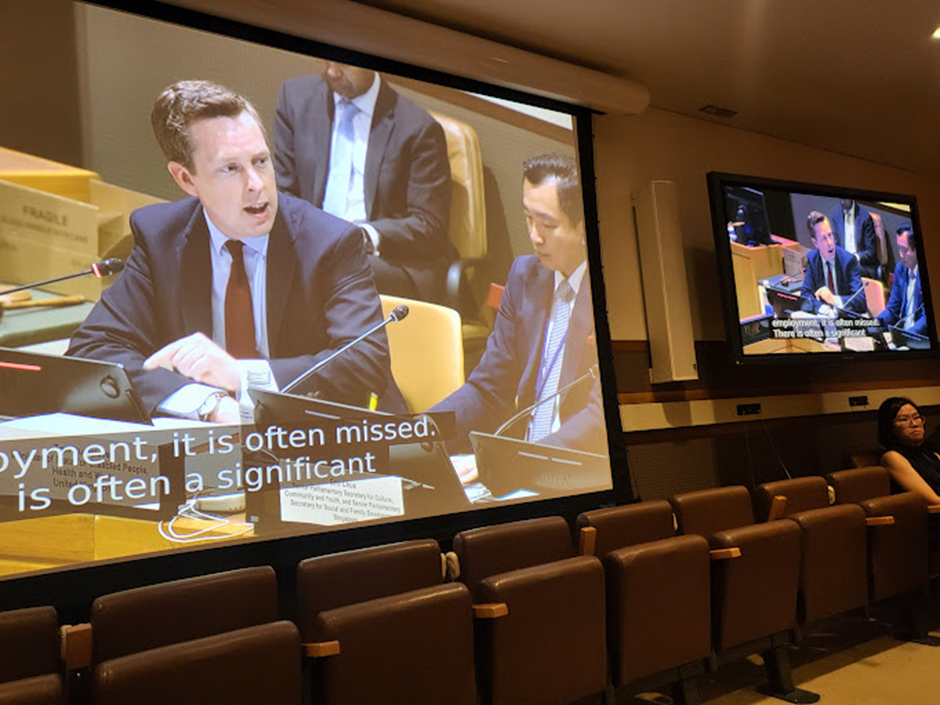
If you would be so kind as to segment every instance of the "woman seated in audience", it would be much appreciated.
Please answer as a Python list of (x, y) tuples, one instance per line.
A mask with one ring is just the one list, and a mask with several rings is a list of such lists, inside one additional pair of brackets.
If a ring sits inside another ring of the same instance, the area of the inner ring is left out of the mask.
[(936, 434), (928, 439), (925, 430), (925, 420), (915, 402), (903, 397), (892, 397), (883, 402), (878, 411), (878, 429), (879, 441), (885, 449), (881, 463), (889, 472), (894, 483), (904, 491), (913, 491), (923, 496), (929, 504), (940, 504), (940, 456), (934, 449), (938, 440)]

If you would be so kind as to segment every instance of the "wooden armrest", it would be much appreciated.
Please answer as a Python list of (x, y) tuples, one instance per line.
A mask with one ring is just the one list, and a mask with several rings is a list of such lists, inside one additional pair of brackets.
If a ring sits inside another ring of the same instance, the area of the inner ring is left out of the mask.
[(596, 543), (596, 537), (597, 531), (595, 527), (581, 527), (579, 535), (579, 555), (584, 556), (590, 556), (594, 555)]
[(494, 619), (508, 615), (508, 606), (504, 603), (482, 603), (473, 605), (473, 613), (475, 618), (484, 619)]
[(827, 485), (827, 493), (830, 506), (836, 504), (836, 498), (835, 489), (831, 485)]
[(777, 520), (783, 517), (786, 509), (787, 501), (787, 497), (783, 495), (775, 495), (772, 500), (768, 515), (768, 521), (772, 521)]
[(714, 549), (710, 551), (711, 560), (723, 560), (737, 558), (742, 555), (741, 549), (738, 547), (732, 547), (730, 548)]
[(304, 651), (307, 657), (318, 658), (333, 656), (340, 654), (340, 643), (337, 639), (332, 641), (308, 643), (303, 644)]
[(928, 505), (928, 513), (931, 514), (940, 514), (940, 505)]
[(885, 516), (866, 517), (866, 526), (883, 526), (895, 524), (895, 517), (890, 515)]
[(92, 627), (89, 622), (76, 625), (63, 625), (60, 630), (61, 640), (61, 656), (67, 671), (72, 671), (91, 666), (92, 657)]

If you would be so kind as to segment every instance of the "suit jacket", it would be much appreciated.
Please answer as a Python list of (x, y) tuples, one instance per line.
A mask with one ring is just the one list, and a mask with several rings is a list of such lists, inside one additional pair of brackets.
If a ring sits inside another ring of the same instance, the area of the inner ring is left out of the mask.
[[(910, 270), (901, 261), (895, 266), (892, 288), (885, 310), (877, 316), (886, 325), (897, 325), (904, 314), (904, 306), (910, 279)], [(909, 326), (900, 326), (906, 330), (922, 335), (928, 335), (926, 314), (919, 273), (913, 291), (913, 323)]]
[[(368, 142), (364, 178), (364, 195), (368, 222), (380, 233), (381, 258), (406, 269), (424, 299), (443, 301), (447, 268), (458, 255), (448, 238), (451, 190), (450, 169), (444, 130), (429, 114), (392, 90), (383, 79), (380, 86)], [(320, 76), (304, 76), (287, 80), (280, 89), (274, 123), (275, 161), (278, 188), (322, 207), (329, 170), (334, 105), (332, 92)]]
[[(143, 207), (131, 214), (131, 226), (136, 243), (125, 267), (72, 338), (69, 354), (124, 364), (148, 411), (153, 412), (163, 399), (192, 380), (167, 369), (142, 370), (144, 360), (166, 344), (198, 331), (212, 336), (210, 238), (201, 204), (195, 197), (176, 202)], [(268, 243), (266, 289), (268, 338), (272, 372), (281, 387), (330, 353), (383, 319), (358, 229), (297, 199), (279, 193), (279, 208)], [(325, 398), (364, 406), (371, 391), (381, 395), (398, 391), (391, 381), (387, 340), (383, 331), (354, 347), (313, 376), (299, 392), (315, 391)]]
[[(878, 258), (878, 242), (874, 223), (869, 211), (855, 203), (856, 256), (861, 266), (862, 275), (877, 278)], [(843, 212), (840, 203), (830, 212), (829, 221), (835, 235), (836, 244), (841, 248), (845, 248)]]
[[(546, 327), (551, 309), (554, 287), (554, 273), (539, 263), (534, 255), (518, 257), (512, 265), (494, 326), (482, 358), (463, 386), (437, 405), (430, 411), (453, 411), (456, 416), (456, 440), (448, 444), (451, 452), (465, 452), (470, 449), (469, 433), (474, 430), (492, 433), (516, 412), (534, 403)], [(562, 397), (560, 405), (561, 428), (543, 439), (539, 443), (604, 453), (607, 446), (599, 377), (592, 382), (589, 378)], [(586, 373), (597, 361), (592, 303), (589, 277), (585, 275), (574, 304), (566, 337), (559, 389)], [(515, 428), (522, 436), (528, 419), (521, 419)]]
[[(855, 257), (837, 245), (833, 264), (837, 281), (835, 295), (842, 296), (844, 300), (859, 292), (845, 308), (859, 314), (863, 314), (867, 311), (866, 294), (860, 291), (862, 286), (860, 266)], [(813, 249), (807, 256), (807, 266), (801, 290), (802, 303), (801, 309), (816, 314), (823, 303), (815, 298), (815, 291), (827, 284), (827, 278), (823, 268), (823, 259), (818, 249)]]

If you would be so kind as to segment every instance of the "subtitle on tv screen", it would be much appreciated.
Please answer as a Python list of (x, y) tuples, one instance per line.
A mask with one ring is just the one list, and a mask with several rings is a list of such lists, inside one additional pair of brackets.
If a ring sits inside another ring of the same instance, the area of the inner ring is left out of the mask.
[(0, 276), (2, 290), (61, 279), (5, 295), (0, 334), (0, 575), (12, 576), (140, 555), (342, 529), (609, 490), (611, 476), (574, 121), (569, 114), (331, 61), (84, 3), (73, 4), (82, 164), (52, 163), (47, 156), (0, 147)]

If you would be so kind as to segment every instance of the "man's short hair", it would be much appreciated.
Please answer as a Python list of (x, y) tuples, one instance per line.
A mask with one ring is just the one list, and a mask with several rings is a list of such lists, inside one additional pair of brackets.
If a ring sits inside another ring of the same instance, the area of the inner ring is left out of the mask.
[(908, 222), (903, 222), (896, 230), (896, 237), (899, 237), (903, 234), (907, 234), (908, 247), (917, 251), (917, 239), (912, 224)]
[(583, 222), (584, 218), (583, 201), (578, 173), (577, 162), (571, 157), (555, 154), (546, 154), (529, 158), (524, 162), (523, 169), (524, 179), (533, 185), (538, 186), (550, 180), (556, 185), (560, 208), (568, 217), (572, 224), (576, 225)]
[(194, 167), (192, 159), (193, 147), (189, 129), (192, 124), (200, 120), (222, 117), (236, 118), (245, 111), (255, 120), (264, 134), (264, 126), (255, 109), (247, 99), (222, 85), (207, 80), (184, 80), (173, 84), (165, 89), (154, 103), (151, 114), (151, 122), (157, 142), (169, 161), (176, 161), (192, 171)]
[(828, 218), (823, 213), (814, 210), (810, 212), (807, 218), (807, 227), (812, 238), (815, 239), (816, 235), (815, 226), (824, 221), (828, 221)]

